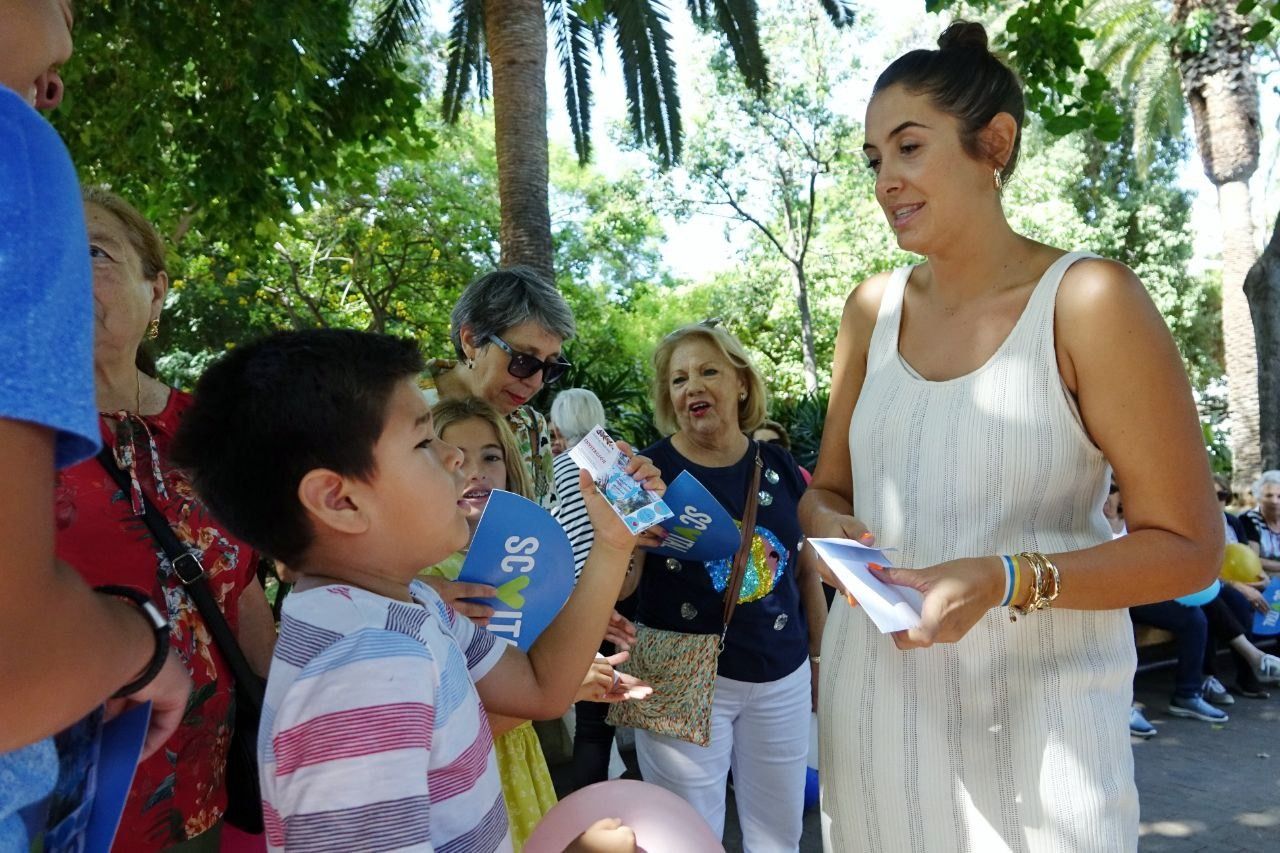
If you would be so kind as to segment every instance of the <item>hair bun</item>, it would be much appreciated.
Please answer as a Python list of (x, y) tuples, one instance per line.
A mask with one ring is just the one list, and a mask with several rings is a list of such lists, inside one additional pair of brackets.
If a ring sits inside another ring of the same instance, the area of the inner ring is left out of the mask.
[(940, 50), (957, 49), (980, 49), (987, 52), (989, 45), (988, 36), (982, 24), (970, 21), (956, 20), (948, 26), (944, 32), (940, 35), (937, 41)]

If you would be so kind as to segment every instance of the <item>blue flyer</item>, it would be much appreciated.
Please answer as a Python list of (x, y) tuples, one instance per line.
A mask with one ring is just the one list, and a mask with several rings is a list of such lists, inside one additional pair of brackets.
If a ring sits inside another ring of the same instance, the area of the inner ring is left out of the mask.
[(109, 850), (118, 828), (144, 743), (150, 718), (151, 704), (147, 702), (132, 707), (103, 724), (97, 771), (97, 787), (84, 838), (86, 850)]
[(497, 588), (497, 597), (478, 600), (496, 609), (486, 629), (526, 651), (553, 620), (569, 597), (574, 585), (574, 563), (570, 541), (557, 521), (536, 503), (511, 492), (494, 490), (491, 494), (458, 577), (462, 581), (487, 584)]
[(1280, 578), (1273, 578), (1263, 593), (1270, 608), (1266, 614), (1255, 612), (1253, 618), (1253, 633), (1266, 636), (1280, 634)]
[(664, 556), (705, 562), (730, 558), (735, 554), (740, 543), (741, 535), (736, 521), (697, 479), (685, 470), (670, 484), (663, 499), (675, 515), (659, 523), (668, 534), (662, 548), (652, 549), (654, 553)]

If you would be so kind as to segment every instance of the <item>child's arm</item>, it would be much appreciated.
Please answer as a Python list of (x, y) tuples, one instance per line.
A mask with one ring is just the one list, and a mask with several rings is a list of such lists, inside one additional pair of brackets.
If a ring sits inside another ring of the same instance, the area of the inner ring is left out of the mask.
[[(600, 645), (636, 540), (595, 488), (587, 472), (580, 472), (579, 484), (595, 531), (595, 540), (580, 579), (564, 608), (533, 645), (527, 655), (511, 647), (492, 671), (476, 683), (487, 711), (527, 719), (550, 719), (560, 716), (572, 701)], [(648, 488), (665, 491), (656, 468), (645, 457), (633, 457), (627, 470)]]

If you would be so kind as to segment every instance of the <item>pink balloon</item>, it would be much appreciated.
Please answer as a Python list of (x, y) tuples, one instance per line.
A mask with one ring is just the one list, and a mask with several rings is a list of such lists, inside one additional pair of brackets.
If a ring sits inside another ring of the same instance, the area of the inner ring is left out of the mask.
[(681, 797), (656, 785), (634, 780), (619, 779), (589, 785), (571, 794), (552, 808), (534, 830), (524, 846), (525, 853), (560, 853), (579, 835), (596, 821), (606, 818), (618, 818), (635, 832), (638, 848), (651, 853), (723, 853), (724, 848), (698, 813)]

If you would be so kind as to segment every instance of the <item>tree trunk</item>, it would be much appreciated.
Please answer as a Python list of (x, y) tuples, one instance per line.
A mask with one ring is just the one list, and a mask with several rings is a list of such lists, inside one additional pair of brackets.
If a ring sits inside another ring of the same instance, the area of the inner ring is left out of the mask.
[(1260, 135), (1259, 100), (1252, 58), (1255, 47), (1243, 37), (1249, 22), (1237, 12), (1235, 0), (1174, 0), (1173, 21), (1181, 29), (1197, 15), (1207, 15), (1203, 41), (1177, 39), (1171, 47), (1180, 72), (1183, 92), (1193, 120), (1196, 143), (1206, 175), (1217, 188), (1222, 240), (1223, 329), (1234, 480), (1236, 487), (1253, 479), (1261, 463), (1258, 363), (1253, 324), (1243, 289), (1245, 278), (1258, 256), (1252, 230), (1248, 181), (1258, 166)]
[(491, 67), (499, 184), (501, 265), (529, 265), (554, 281), (548, 194), (548, 159), (546, 71), (546, 27), (542, 0), (484, 0), (485, 34)]
[(1261, 435), (1261, 467), (1265, 470), (1280, 469), (1280, 218), (1278, 218), (1270, 240), (1262, 255), (1249, 272), (1244, 284), (1244, 293), (1248, 299), (1256, 334), (1259, 374), (1258, 391), (1262, 430)]
[(1238, 486), (1252, 482), (1261, 469), (1261, 445), (1259, 399), (1259, 361), (1255, 341), (1255, 328), (1244, 290), (1244, 283), (1257, 256), (1252, 229), (1248, 183), (1237, 181), (1223, 184), (1218, 189), (1220, 220), (1223, 229), (1222, 304), (1223, 339), (1228, 386), (1228, 408), (1231, 424), (1231, 443), (1234, 485)]
[(818, 387), (818, 376), (815, 345), (807, 287), (807, 281), (802, 264), (793, 262), (789, 264), (791, 272), (794, 293), (800, 317), (805, 389), (808, 395), (816, 394)]

